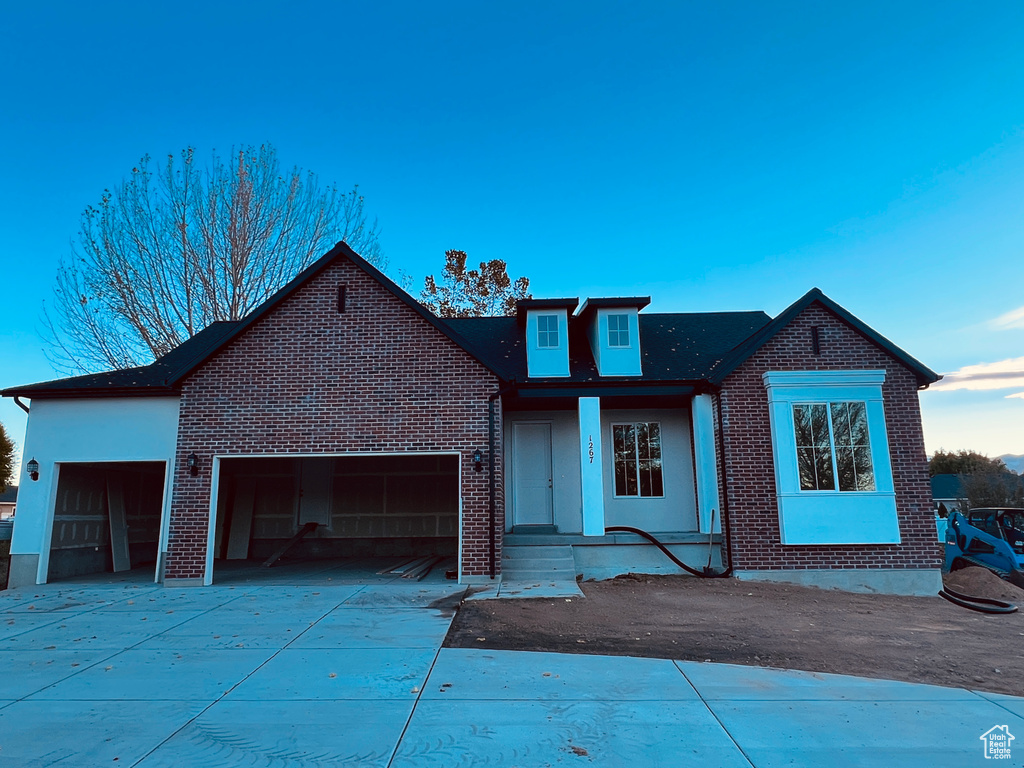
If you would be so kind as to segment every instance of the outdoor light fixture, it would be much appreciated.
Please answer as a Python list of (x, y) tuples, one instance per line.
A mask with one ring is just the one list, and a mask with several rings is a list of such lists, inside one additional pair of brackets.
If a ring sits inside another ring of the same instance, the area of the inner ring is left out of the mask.
[(39, 463), (33, 458), (26, 464), (26, 470), (28, 474), (32, 481), (37, 481), (39, 477)]
[(198, 456), (194, 453), (190, 453), (187, 459), (187, 465), (189, 470), (189, 474), (194, 477), (198, 475)]
[(477, 450), (474, 454), (473, 458), (474, 464), (474, 468), (476, 472), (482, 472), (483, 469), (482, 464), (482, 450)]

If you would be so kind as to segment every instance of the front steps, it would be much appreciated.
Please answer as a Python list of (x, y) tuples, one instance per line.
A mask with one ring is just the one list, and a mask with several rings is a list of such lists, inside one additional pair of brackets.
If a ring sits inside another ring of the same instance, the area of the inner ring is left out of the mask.
[(527, 582), (576, 582), (576, 567), (571, 545), (542, 545), (522, 544), (510, 545), (506, 544), (503, 549), (502, 568), (502, 581)]

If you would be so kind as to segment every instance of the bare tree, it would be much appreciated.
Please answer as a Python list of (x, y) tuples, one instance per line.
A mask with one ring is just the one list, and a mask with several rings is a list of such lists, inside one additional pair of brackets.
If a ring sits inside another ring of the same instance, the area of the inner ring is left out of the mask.
[(480, 263), (479, 270), (466, 270), (467, 253), (459, 250), (447, 250), (440, 286), (432, 275), (425, 278), (425, 287), (421, 294), (421, 302), (439, 317), (449, 318), (483, 316), (514, 315), (516, 310), (516, 302), (520, 299), (530, 298), (528, 277), (521, 277), (512, 282), (507, 273), (507, 264), (502, 260), (496, 259)]
[(368, 222), (357, 186), (345, 194), (333, 186), (321, 188), (315, 175), (296, 168), (282, 174), (274, 147), (264, 145), (233, 150), (226, 163), (214, 152), (207, 168), (197, 168), (194, 149), (189, 147), (154, 172), (146, 155), (118, 188), (105, 191), (98, 206), (89, 206), (82, 215), (81, 230), (72, 245), (72, 256), (60, 264), (52, 309), (44, 309), (43, 321), (50, 344), (48, 355), (54, 367), (70, 374), (147, 364), (217, 320), (237, 320), (246, 315), (341, 239), (382, 270), (387, 266), (378, 239), (378, 224)]

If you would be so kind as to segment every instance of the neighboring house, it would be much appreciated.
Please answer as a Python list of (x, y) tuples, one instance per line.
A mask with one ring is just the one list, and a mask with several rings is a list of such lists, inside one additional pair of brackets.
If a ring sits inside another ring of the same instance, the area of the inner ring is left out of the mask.
[(908, 593), (933, 593), (941, 582), (917, 392), (940, 377), (814, 289), (774, 319), (760, 312), (646, 314), (647, 297), (522, 300), (516, 317), (441, 320), (341, 243), (244, 320), (216, 323), (149, 366), (12, 388), (2, 395), (32, 400), (24, 454), (39, 463), (38, 482), (24, 479), (12, 549), (11, 585), (39, 583), (58, 576), (154, 562), (154, 577), (168, 585), (212, 584), (221, 558), (265, 557), (308, 522), (319, 525), (294, 551), (301, 556), (457, 555), (460, 582), (486, 582), (501, 576), (503, 550), (537, 541), (570, 543), (577, 570), (586, 578), (647, 567), (636, 537), (605, 532), (623, 524), (655, 532), (695, 563), (725, 562), (737, 577)]
[(18, 491), (18, 486), (10, 486), (0, 494), (0, 520), (6, 520), (14, 517)]
[(933, 503), (935, 511), (939, 513), (940, 505), (944, 506), (947, 512), (961, 511), (961, 499), (963, 499), (963, 492), (958, 474), (939, 474), (931, 477), (930, 480)]

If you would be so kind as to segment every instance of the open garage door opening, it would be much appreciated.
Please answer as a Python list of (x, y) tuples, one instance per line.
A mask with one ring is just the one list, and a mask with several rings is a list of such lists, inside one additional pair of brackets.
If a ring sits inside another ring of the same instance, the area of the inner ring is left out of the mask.
[(92, 574), (115, 573), (146, 569), (156, 579), (165, 484), (166, 466), (163, 462), (105, 462), (101, 463), (64, 463), (60, 465), (47, 570), (47, 581)]
[(214, 581), (222, 583), (227, 575), (246, 574), (247, 579), (288, 566), (321, 569), (325, 575), (334, 567), (343, 568), (356, 562), (385, 569), (390, 565), (431, 562), (433, 569), (456, 569), (459, 528), (459, 456), (436, 454), (400, 455), (221, 458), (214, 547)]

